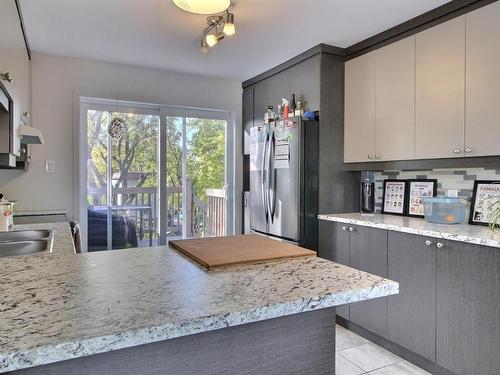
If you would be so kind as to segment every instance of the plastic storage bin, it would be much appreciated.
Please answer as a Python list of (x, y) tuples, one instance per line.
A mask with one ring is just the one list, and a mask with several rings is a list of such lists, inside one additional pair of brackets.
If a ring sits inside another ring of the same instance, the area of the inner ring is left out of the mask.
[(469, 203), (464, 199), (456, 197), (424, 197), (424, 212), (426, 221), (431, 222), (445, 224), (461, 224), (466, 222)]

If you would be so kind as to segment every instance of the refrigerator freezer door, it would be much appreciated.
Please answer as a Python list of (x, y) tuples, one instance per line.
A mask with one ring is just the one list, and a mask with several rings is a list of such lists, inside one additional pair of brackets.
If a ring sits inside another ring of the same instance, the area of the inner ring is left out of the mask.
[(293, 127), (276, 127), (271, 134), (270, 144), (271, 146), (269, 173), (269, 229), (270, 234), (288, 239), (294, 241), (299, 241), (299, 220), (300, 200), (299, 196), (300, 190), (299, 148), (300, 140), (298, 134), (298, 123)]
[(250, 135), (250, 219), (250, 229), (257, 231), (267, 233), (268, 229), (267, 220), (267, 160), (269, 125), (264, 125), (251, 128)]

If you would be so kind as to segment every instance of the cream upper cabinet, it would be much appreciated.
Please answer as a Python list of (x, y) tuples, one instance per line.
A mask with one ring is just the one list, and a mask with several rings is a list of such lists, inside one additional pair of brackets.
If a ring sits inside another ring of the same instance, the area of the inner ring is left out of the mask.
[(345, 66), (345, 113), (344, 148), (344, 162), (362, 162), (374, 160), (375, 156), (375, 53), (369, 53), (348, 61)]
[(465, 16), (461, 16), (424, 31), (416, 35), (416, 116), (415, 139), (415, 157), (418, 159), (455, 157), (464, 155), (465, 98)]
[(466, 38), (467, 42), (466, 59), (466, 118), (465, 141), (465, 156), (475, 156), (500, 155), (500, 25), (500, 2), (495, 2), (466, 15)]
[(415, 101), (415, 37), (413, 36), (389, 45), (376, 51), (376, 88), (375, 92), (376, 112), (376, 120), (375, 143), (376, 152), (375, 159), (388, 161), (393, 160), (406, 160), (414, 158)]

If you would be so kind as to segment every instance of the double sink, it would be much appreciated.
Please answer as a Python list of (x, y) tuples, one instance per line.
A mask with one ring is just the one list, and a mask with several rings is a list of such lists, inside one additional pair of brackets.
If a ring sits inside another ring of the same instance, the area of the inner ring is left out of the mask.
[(18, 256), (22, 256), (35, 254), (39, 254), (52, 251), (52, 247), (54, 234), (52, 230), (15, 230), (17, 231), (4, 232), (0, 232), (0, 257)]

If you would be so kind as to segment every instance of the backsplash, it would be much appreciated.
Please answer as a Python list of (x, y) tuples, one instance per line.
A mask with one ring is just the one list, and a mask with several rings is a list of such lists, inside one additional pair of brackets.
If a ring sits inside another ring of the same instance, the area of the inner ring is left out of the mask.
[(438, 195), (446, 195), (447, 190), (458, 190), (458, 195), (468, 199), (472, 197), (474, 180), (500, 180), (500, 167), (498, 168), (474, 168), (452, 169), (438, 169), (419, 171), (394, 171), (374, 172), (375, 190), (376, 190), (375, 203), (376, 211), (380, 212), (382, 208), (383, 182), (386, 179), (438, 179)]

